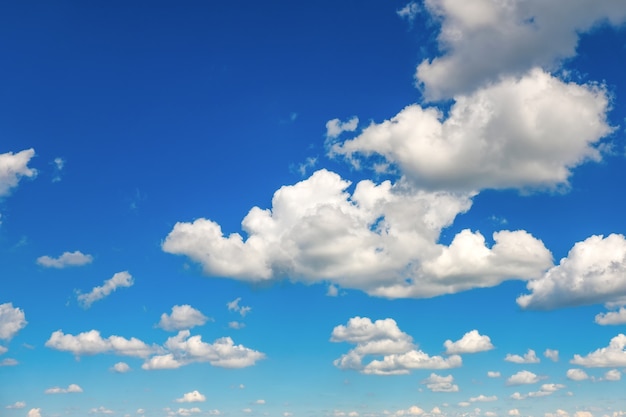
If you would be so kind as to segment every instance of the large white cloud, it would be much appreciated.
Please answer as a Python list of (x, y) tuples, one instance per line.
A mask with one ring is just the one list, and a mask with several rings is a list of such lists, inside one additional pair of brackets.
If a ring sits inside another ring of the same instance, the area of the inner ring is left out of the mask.
[(11, 152), (0, 154), (0, 198), (8, 195), (11, 189), (17, 186), (22, 177), (33, 177), (37, 174), (36, 170), (28, 167), (28, 164), (35, 153), (33, 149), (28, 149), (15, 153)]
[(126, 271), (115, 273), (112, 278), (105, 280), (102, 286), (95, 287), (88, 293), (78, 295), (77, 299), (84, 308), (89, 308), (93, 302), (100, 300), (109, 295), (118, 288), (123, 287), (128, 287), (132, 286), (134, 282), (132, 276)]
[(576, 243), (565, 258), (561, 259), (560, 264), (547, 271), (543, 277), (529, 282), (527, 286), (532, 293), (518, 297), (517, 302), (522, 308), (537, 309), (552, 309), (562, 307), (619, 301), (626, 296), (626, 240), (623, 235), (611, 234), (605, 238), (601, 236), (592, 236), (581, 242)]
[(472, 330), (472, 331), (465, 333), (461, 339), (455, 342), (448, 340), (443, 343), (447, 354), (455, 354), (474, 353), (486, 351), (493, 349), (494, 347), (489, 336), (479, 334), (478, 330)]
[(513, 375), (507, 379), (507, 385), (512, 385), (533, 384), (539, 382), (541, 378), (537, 375), (531, 372), (526, 370), (522, 370)]
[(172, 307), (172, 311), (170, 315), (163, 313), (158, 326), (163, 329), (169, 331), (187, 329), (205, 324), (209, 317), (204, 316), (199, 310), (195, 309), (189, 305), (176, 305)]
[(449, 247), (437, 243), (441, 229), (450, 225), (457, 215), (469, 209), (472, 193), (429, 192), (415, 189), (401, 181), (393, 185), (388, 180), (378, 185), (369, 180), (358, 182), (351, 196), (346, 190), (351, 184), (332, 172), (321, 170), (297, 184), (280, 188), (274, 195), (271, 211), (254, 207), (241, 222), (247, 238), (235, 233), (225, 236), (217, 223), (206, 219), (199, 219), (191, 223), (177, 223), (161, 245), (165, 252), (187, 256), (201, 264), (208, 275), (229, 277), (246, 281), (260, 281), (285, 278), (306, 283), (330, 281), (338, 286), (363, 290), (369, 294), (391, 298), (404, 297), (429, 297), (480, 287), (494, 286), (507, 279), (516, 278), (523, 279), (538, 278), (552, 263), (550, 253), (540, 241), (523, 231), (501, 231), (493, 235), (494, 244), (490, 247), (481, 233), (464, 230), (457, 235)]
[(57, 268), (61, 269), (70, 266), (80, 266), (88, 264), (93, 261), (93, 257), (88, 254), (84, 254), (78, 250), (73, 252), (64, 252), (63, 254), (56, 258), (51, 257), (46, 255), (42, 256), (37, 259), (37, 264), (46, 267)]
[(20, 330), (26, 326), (27, 322), (25, 319), (24, 311), (17, 307), (13, 307), (13, 303), (0, 304), (0, 339), (11, 340)]
[(375, 154), (383, 156), (388, 162), (395, 165), (415, 184), (427, 189), (474, 190), (489, 188), (550, 188), (567, 185), (572, 168), (588, 160), (598, 160), (602, 157), (594, 145), (612, 130), (605, 120), (609, 102), (605, 91), (597, 86), (566, 83), (539, 69), (535, 69), (520, 78), (509, 77), (467, 95), (457, 97), (446, 119), (436, 107), (424, 108), (416, 104), (408, 106), (391, 119), (378, 124), (372, 123), (355, 138), (332, 145), (330, 155), (342, 155), (359, 165), (363, 165), (362, 158)]
[(605, 313), (601, 313), (595, 316), (595, 323), (602, 325), (615, 325), (626, 324), (626, 308), (622, 307), (616, 311), (610, 311)]
[(580, 34), (590, 30), (597, 24), (607, 22), (616, 25), (626, 21), (626, 5), (620, 0), (582, 0), (574, 2), (567, 0), (494, 1), (490, 0), (425, 0), (426, 9), (442, 23), (438, 39), (442, 55), (433, 59), (426, 59), (417, 67), (416, 78), (423, 87), (426, 97), (432, 99), (448, 98), (498, 80), (502, 75), (522, 74), (532, 67), (555, 68), (561, 60), (574, 56)]
[(113, 335), (106, 338), (102, 338), (99, 331), (95, 330), (81, 333), (77, 335), (65, 334), (60, 330), (52, 333), (49, 339), (46, 341), (45, 346), (57, 350), (70, 352), (77, 356), (84, 355), (91, 355), (103, 353), (111, 353), (125, 356), (142, 357), (146, 357), (155, 352), (157, 349), (148, 345), (140, 340), (136, 338), (127, 339), (119, 336)]
[(584, 356), (576, 354), (570, 362), (573, 364), (589, 367), (622, 367), (626, 366), (626, 335), (620, 334), (610, 340), (609, 346), (601, 348)]

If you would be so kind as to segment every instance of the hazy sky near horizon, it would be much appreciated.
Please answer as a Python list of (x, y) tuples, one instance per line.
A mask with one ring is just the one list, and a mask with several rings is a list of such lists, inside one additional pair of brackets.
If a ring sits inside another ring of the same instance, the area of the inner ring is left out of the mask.
[(451, 417), (620, 417), (626, 415), (626, 193), (626, 141), (626, 3), (620, 0), (477, 0), (262, 2), (246, 1), (42, 2), (1, 5), (0, 199), (0, 415), (9, 417), (106, 416)]

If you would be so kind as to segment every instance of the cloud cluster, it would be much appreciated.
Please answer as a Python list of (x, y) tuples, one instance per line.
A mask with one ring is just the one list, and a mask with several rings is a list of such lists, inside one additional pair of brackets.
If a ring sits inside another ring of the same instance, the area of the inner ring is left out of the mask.
[(22, 177), (27, 177), (31, 178), (37, 175), (37, 170), (28, 167), (28, 164), (35, 154), (34, 149), (28, 149), (15, 153), (11, 152), (0, 154), (0, 198), (8, 195), (12, 188), (16, 187)]
[(55, 387), (46, 389), (44, 394), (56, 394), (77, 393), (81, 393), (84, 391), (83, 390), (79, 385), (75, 384), (70, 384), (67, 388)]
[(123, 356), (142, 357), (146, 357), (155, 352), (156, 348), (150, 346), (138, 339), (133, 337), (129, 339), (114, 335), (107, 338), (102, 338), (99, 331), (93, 330), (76, 335), (64, 334), (61, 329), (52, 333), (49, 339), (46, 341), (45, 346), (57, 350), (70, 352), (77, 356), (110, 353)]
[(428, 389), (433, 392), (458, 392), (459, 388), (457, 384), (453, 384), (454, 379), (452, 375), (442, 376), (432, 373), (429, 377), (422, 381), (422, 384), (425, 384)]
[(90, 263), (93, 261), (93, 257), (88, 254), (84, 254), (78, 250), (73, 252), (64, 252), (63, 254), (56, 258), (51, 257), (46, 255), (42, 256), (37, 259), (37, 264), (38, 264), (44, 267), (61, 269), (66, 267), (73, 266), (82, 266)]
[(27, 322), (25, 319), (24, 311), (17, 307), (13, 307), (13, 303), (0, 304), (0, 339), (7, 340), (11, 340), (20, 330), (26, 326)]
[(531, 349), (528, 349), (527, 353), (522, 356), (515, 354), (507, 354), (504, 360), (510, 362), (520, 364), (530, 364), (539, 363), (540, 359), (536, 355), (535, 351)]
[[(461, 366), (463, 360), (457, 355), (452, 355), (445, 358), (441, 356), (430, 356), (417, 348), (409, 335), (401, 331), (394, 320), (389, 318), (372, 322), (368, 317), (352, 317), (346, 325), (339, 325), (334, 328), (330, 340), (334, 342), (346, 342), (356, 344), (354, 348), (334, 361), (335, 366), (344, 370), (355, 370), (364, 374), (387, 375), (407, 374), (416, 369), (447, 369)], [(364, 358), (369, 355), (383, 356), (382, 360), (375, 359), (366, 364), (363, 363)]]
[(94, 287), (89, 293), (77, 295), (78, 302), (85, 308), (89, 308), (93, 302), (103, 299), (109, 295), (118, 288), (123, 287), (128, 287), (132, 286), (134, 282), (132, 276), (126, 271), (115, 273), (112, 278), (105, 280), (102, 286)]
[(159, 327), (167, 331), (174, 331), (188, 329), (205, 324), (209, 318), (203, 315), (199, 310), (195, 309), (189, 305), (176, 305), (172, 307), (172, 311), (170, 315), (163, 313), (158, 324)]
[(608, 347), (601, 348), (584, 356), (576, 354), (570, 362), (573, 364), (588, 367), (622, 367), (626, 366), (626, 335), (620, 334), (611, 339)]

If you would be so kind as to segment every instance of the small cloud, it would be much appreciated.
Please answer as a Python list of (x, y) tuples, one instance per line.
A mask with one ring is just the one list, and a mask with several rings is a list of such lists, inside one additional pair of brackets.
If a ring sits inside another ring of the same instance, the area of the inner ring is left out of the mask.
[(477, 330), (472, 330), (472, 331), (465, 333), (461, 339), (455, 342), (448, 340), (444, 342), (444, 346), (446, 349), (446, 354), (455, 354), (474, 353), (486, 351), (493, 349), (494, 347), (489, 337), (485, 335), (480, 335)]
[(523, 370), (513, 375), (507, 379), (507, 385), (512, 385), (533, 384), (539, 382), (541, 378), (535, 374), (529, 371)]
[(210, 319), (202, 314), (199, 310), (195, 309), (189, 305), (175, 305), (172, 308), (171, 316), (164, 313), (161, 316), (160, 322), (158, 324), (159, 327), (167, 331), (174, 331), (193, 328), (192, 327), (204, 325)]
[(339, 292), (339, 290), (337, 286), (332, 284), (331, 283), (328, 287), (326, 295), (330, 297), (337, 297)]
[(6, 406), (7, 409), (20, 409), (25, 407), (26, 405), (26, 403), (22, 401), (19, 401), (11, 405)]
[(569, 369), (566, 373), (567, 378), (574, 381), (580, 381), (589, 379), (588, 375), (584, 370), (580, 369)]
[(112, 371), (118, 373), (125, 373), (129, 371), (131, 369), (129, 365), (124, 362), (119, 362), (115, 364), (113, 364), (115, 365), (109, 369)]
[(238, 312), (244, 318), (246, 314), (251, 311), (251, 307), (247, 306), (240, 306), (239, 303), (241, 301), (241, 297), (239, 297), (234, 300), (230, 302), (227, 303), (228, 310)]
[(559, 352), (558, 350), (546, 349), (544, 353), (544, 356), (554, 362), (558, 362), (559, 358)]
[(307, 157), (304, 163), (300, 163), (297, 169), (297, 171), (301, 174), (299, 175), (305, 176), (309, 168), (314, 168), (318, 161), (317, 157)]
[(338, 137), (342, 133), (347, 131), (352, 132), (356, 130), (359, 121), (358, 117), (354, 116), (346, 122), (341, 122), (338, 118), (330, 120), (326, 124), (326, 130), (327, 128), (326, 137), (328, 139), (334, 139)]
[(15, 366), (19, 364), (20, 363), (16, 360), (12, 358), (6, 358), (1, 361), (0, 362), (0, 367), (7, 366)]
[(54, 172), (52, 181), (53, 183), (61, 181), (61, 173), (64, 168), (65, 164), (65, 160), (60, 157), (56, 157), (52, 162)]
[(93, 261), (92, 255), (84, 254), (78, 250), (73, 252), (65, 252), (57, 258), (53, 258), (49, 256), (43, 256), (39, 257), (36, 261), (38, 265), (49, 268), (54, 268), (61, 269), (66, 267), (77, 266), (81, 266), (89, 264)]
[(46, 389), (44, 392), (46, 394), (58, 394), (77, 393), (81, 393), (84, 391), (83, 390), (79, 385), (75, 384), (70, 384), (67, 388), (55, 387)]
[(469, 399), (469, 402), (490, 402), (497, 401), (498, 397), (494, 395), (492, 396), (487, 396), (480, 394), (482, 395), (476, 396), (478, 397), (473, 397)]
[(101, 406), (97, 408), (93, 408), (89, 410), (89, 414), (103, 414), (107, 415), (114, 414), (114, 412), (113, 411), (102, 406)]
[(407, 20), (411, 25), (415, 20), (420, 11), (420, 8), (416, 1), (412, 1), (407, 4), (401, 9), (396, 11), (397, 15), (402, 18)]
[(616, 369), (613, 369), (606, 372), (603, 379), (607, 381), (617, 381), (621, 380), (621, 375), (622, 375), (620, 371)]
[(24, 311), (20, 308), (14, 307), (12, 303), (0, 304), (0, 339), (10, 341), (20, 330), (26, 326), (28, 322), (25, 319)]
[(27, 414), (27, 417), (41, 417), (41, 412), (40, 414), (41, 408), (31, 408)]
[(535, 351), (531, 349), (528, 349), (527, 353), (522, 356), (514, 354), (507, 354), (504, 360), (510, 362), (520, 364), (530, 364), (539, 363), (540, 359), (536, 355)]
[(613, 311), (605, 313), (601, 313), (595, 316), (595, 322), (600, 325), (619, 325), (626, 324), (626, 308), (622, 307), (617, 311)]
[(228, 323), (228, 327), (232, 329), (238, 330), (243, 328), (245, 327), (245, 323), (236, 321), (232, 321)]
[(198, 391), (194, 389), (194, 391), (187, 393), (184, 394), (183, 397), (176, 399), (175, 401), (179, 403), (201, 402), (202, 402), (206, 401), (206, 397)]
[(129, 287), (133, 285), (133, 277), (126, 271), (116, 273), (111, 279), (105, 281), (103, 285), (98, 287), (94, 287), (91, 292), (84, 294), (79, 294), (77, 298), (83, 308), (89, 308), (93, 302), (100, 300), (109, 295), (118, 288), (123, 287)]
[(501, 375), (502, 374), (498, 371), (488, 371), (487, 373), (488, 377), (493, 378), (499, 378)]
[(267, 402), (263, 399), (259, 399), (255, 401), (255, 404), (260, 405), (265, 405), (266, 403)]
[(430, 373), (432, 374), (426, 379), (421, 382), (424, 384), (433, 392), (458, 392), (459, 388), (457, 384), (453, 384), (454, 379), (452, 375), (445, 376), (440, 376), (434, 373)]

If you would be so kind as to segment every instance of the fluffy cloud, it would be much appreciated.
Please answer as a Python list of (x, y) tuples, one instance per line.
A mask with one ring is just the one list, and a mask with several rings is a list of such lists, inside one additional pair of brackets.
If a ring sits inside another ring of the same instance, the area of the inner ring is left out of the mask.
[[(347, 342), (357, 344), (354, 348), (334, 361), (334, 365), (341, 369), (353, 369), (365, 374), (385, 375), (406, 374), (415, 369), (446, 369), (460, 366), (462, 361), (460, 356), (454, 355), (444, 358), (440, 356), (431, 356), (416, 348), (412, 341), (412, 337), (400, 330), (394, 320), (389, 318), (372, 322), (369, 318), (353, 317), (348, 322), (346, 326), (342, 325), (336, 326), (333, 330), (331, 337), (331, 342)], [(374, 355), (383, 356), (383, 360), (372, 360), (366, 365), (362, 364), (366, 355)]]
[(552, 263), (551, 254), (540, 241), (523, 231), (502, 231), (494, 234), (491, 249), (481, 233), (464, 230), (457, 235), (450, 246), (437, 244), (440, 232), (471, 205), (471, 193), (430, 192), (417, 190), (402, 181), (393, 185), (388, 180), (378, 185), (368, 180), (359, 182), (351, 195), (345, 191), (351, 184), (334, 173), (321, 169), (307, 179), (291, 186), (284, 186), (273, 195), (272, 210), (252, 209), (241, 223), (248, 239), (236, 233), (225, 237), (219, 225), (207, 219), (199, 219), (191, 223), (177, 223), (161, 245), (165, 252), (187, 256), (203, 265), (205, 272), (210, 275), (229, 277), (245, 281), (262, 281), (287, 278), (306, 283), (329, 282), (340, 287), (359, 289), (369, 294), (388, 298), (409, 297), (421, 298), (457, 292), (473, 288), (495, 286), (507, 279), (516, 278), (526, 279), (539, 278)]
[(55, 394), (76, 393), (81, 393), (84, 391), (83, 390), (79, 385), (75, 384), (71, 384), (66, 388), (56, 387), (50, 388), (45, 390), (45, 394)]
[(22, 401), (18, 401), (11, 405), (6, 406), (7, 409), (20, 409), (25, 407), (26, 405), (26, 403)]
[(239, 303), (241, 301), (241, 297), (239, 297), (234, 300), (230, 302), (227, 303), (227, 307), (229, 311), (233, 311), (238, 312), (244, 318), (246, 314), (251, 311), (251, 307), (247, 306), (240, 306)]
[(142, 357), (146, 357), (155, 351), (155, 348), (149, 346), (137, 338), (126, 339), (122, 337), (114, 335), (107, 338), (102, 338), (99, 331), (95, 330), (81, 333), (77, 335), (65, 334), (60, 330), (52, 333), (49, 339), (46, 341), (45, 346), (57, 350), (70, 352), (77, 356), (84, 355), (92, 355), (102, 353), (111, 353), (125, 356)]
[(622, 307), (617, 311), (612, 311), (605, 313), (601, 313), (595, 316), (595, 323), (602, 325), (617, 325), (626, 324), (626, 308)]
[(573, 369), (569, 369), (566, 373), (567, 378), (574, 381), (580, 381), (589, 379), (588, 375), (584, 370), (575, 368)]
[(32, 409), (31, 408), (27, 414), (27, 417), (41, 417), (41, 408), (33, 408)]
[(522, 356), (515, 354), (507, 354), (504, 360), (510, 362), (521, 364), (528, 364), (539, 363), (540, 359), (536, 355), (535, 351), (531, 349), (528, 349), (527, 353)]
[(415, 20), (420, 10), (420, 6), (414, 1), (411, 1), (398, 11), (397, 9), (397, 15), (405, 19), (411, 23)]
[(206, 323), (208, 317), (204, 316), (199, 310), (195, 309), (189, 305), (174, 305), (170, 316), (165, 313), (162, 314), (158, 326), (163, 329), (169, 331), (189, 329), (195, 326), (200, 326)]
[(488, 402), (497, 401), (497, 396), (485, 396), (481, 394), (482, 395), (476, 396), (478, 397), (473, 397), (469, 399), (469, 402), (473, 403), (474, 402)]
[(209, 362), (211, 365), (226, 368), (240, 368), (252, 366), (258, 361), (265, 358), (265, 354), (248, 348), (242, 345), (235, 345), (233, 341), (230, 337), (225, 337), (218, 339), (212, 344), (207, 343), (202, 341), (201, 336), (191, 336), (189, 330), (182, 330), (175, 336), (168, 338), (165, 344), (168, 353), (152, 357), (143, 364), (142, 368), (147, 370), (158, 369), (174, 369), (195, 362)]
[(114, 364), (114, 366), (110, 369), (113, 371), (117, 373), (125, 373), (129, 371), (130, 371), (130, 367), (127, 363), (123, 362), (118, 362)]
[(597, 303), (606, 303), (621, 300), (626, 294), (626, 240), (623, 235), (611, 234), (605, 238), (601, 236), (592, 236), (581, 242), (576, 243), (565, 258), (561, 259), (560, 263), (547, 271), (543, 277), (529, 282), (526, 286), (532, 293), (518, 297), (517, 302), (522, 308), (537, 309), (551, 309), (570, 306), (585, 305)]
[(532, 384), (536, 383), (540, 381), (540, 377), (533, 373), (529, 371), (523, 370), (513, 375), (507, 379), (507, 385), (513, 385)]
[(194, 389), (194, 391), (187, 393), (184, 394), (183, 397), (176, 399), (175, 401), (180, 403), (197, 402), (202, 402), (206, 401), (206, 397), (198, 391)]
[(14, 366), (18, 365), (18, 361), (12, 358), (6, 358), (1, 361), (0, 362), (0, 367), (7, 366)]
[(459, 388), (457, 384), (453, 384), (454, 379), (452, 375), (445, 376), (441, 376), (434, 373), (430, 373), (432, 374), (426, 379), (422, 381), (422, 384), (425, 384), (430, 391), (435, 392), (458, 392)]
[(472, 331), (465, 333), (461, 339), (455, 342), (448, 340), (443, 343), (447, 354), (453, 354), (476, 353), (490, 350), (494, 348), (489, 337), (485, 335), (480, 335), (477, 330), (472, 330)]
[(180, 408), (177, 410), (172, 410), (168, 408), (164, 409), (166, 410), (168, 414), (166, 415), (171, 416), (181, 416), (185, 417), (200, 413), (203, 411), (198, 407), (194, 407), (189, 409), (185, 408)]
[(423, 414), (425, 410), (423, 410), (417, 406), (414, 405), (406, 409), (397, 410), (394, 414), (396, 416), (418, 416)]
[(17, 307), (13, 307), (13, 303), (0, 304), (0, 339), (11, 340), (20, 330), (26, 326), (27, 322), (25, 319), (24, 311)]
[(89, 414), (103, 414), (107, 415), (114, 414), (114, 411), (113, 411), (102, 406), (96, 408), (92, 408), (89, 410)]
[(133, 285), (133, 277), (126, 271), (116, 273), (110, 280), (105, 280), (103, 286), (94, 287), (91, 292), (84, 294), (80, 294), (77, 298), (80, 304), (85, 308), (89, 308), (93, 302), (100, 300), (109, 295), (118, 288), (123, 287), (129, 287)]
[(37, 171), (28, 167), (28, 164), (35, 153), (33, 149), (28, 149), (17, 153), (11, 152), (0, 154), (0, 198), (8, 195), (11, 189), (17, 186), (21, 178), (26, 177), (36, 177)]
[(488, 371), (487, 373), (488, 377), (493, 378), (499, 378), (501, 375), (502, 374), (498, 371)]
[(544, 356), (554, 362), (558, 362), (559, 358), (559, 350), (547, 349), (544, 352)]
[(548, 3), (542, 0), (531, 0), (520, 2), (477, 0), (469, 2), (462, 0), (426, 0), (426, 9), (442, 24), (438, 39), (443, 55), (432, 59), (425, 59), (417, 68), (416, 79), (423, 88), (426, 96), (431, 99), (448, 98), (494, 81), (505, 74), (522, 74), (533, 66), (554, 67), (562, 60), (575, 55), (579, 35), (591, 29), (597, 24), (607, 22), (617, 26), (626, 19), (626, 5), (622, 2), (610, 0), (584, 0), (573, 3), (567, 0), (552, 1)]
[(601, 348), (583, 357), (583, 356), (576, 354), (570, 362), (573, 364), (589, 367), (617, 367), (626, 366), (626, 337), (623, 333), (611, 339), (608, 347)]
[(338, 119), (332, 119), (326, 123), (326, 130), (327, 128), (326, 136), (328, 139), (332, 139), (336, 138), (344, 132), (351, 132), (355, 131), (358, 125), (359, 120), (356, 116), (345, 122), (342, 122)]
[(90, 255), (86, 255), (79, 251), (72, 252), (65, 252), (57, 258), (53, 258), (49, 256), (42, 256), (37, 259), (37, 264), (45, 267), (61, 269), (70, 266), (80, 266), (88, 264), (93, 261), (93, 257)]
[(620, 371), (616, 369), (614, 369), (606, 372), (603, 379), (609, 381), (617, 381), (621, 380), (621, 375), (622, 375)]

